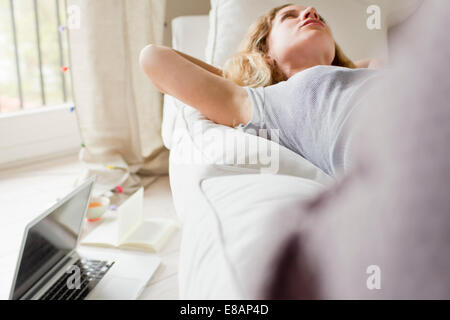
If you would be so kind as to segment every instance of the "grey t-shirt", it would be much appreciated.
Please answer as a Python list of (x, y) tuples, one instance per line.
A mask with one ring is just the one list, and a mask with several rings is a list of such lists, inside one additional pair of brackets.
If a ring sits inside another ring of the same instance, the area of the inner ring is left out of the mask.
[(279, 143), (307, 159), (327, 173), (334, 176), (340, 171), (344, 171), (349, 167), (348, 150), (350, 142), (350, 137), (347, 125), (352, 112), (362, 101), (366, 86), (381, 73), (377, 71), (368, 69), (354, 69), (332, 66), (317, 66), (305, 70), (296, 74), (287, 80), (271, 86), (255, 88), (246, 88), (252, 104), (253, 114), (251, 121), (247, 124), (241, 127), (245, 130), (252, 129), (268, 129), (269, 133), (271, 129), (279, 129)]

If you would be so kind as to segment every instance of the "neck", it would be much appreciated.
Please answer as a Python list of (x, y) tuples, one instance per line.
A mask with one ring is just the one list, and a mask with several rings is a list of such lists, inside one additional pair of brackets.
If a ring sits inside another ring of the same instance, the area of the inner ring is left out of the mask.
[(327, 59), (317, 59), (306, 62), (300, 63), (285, 64), (282, 68), (281, 66), (280, 68), (284, 74), (288, 79), (297, 73), (313, 67), (315, 66), (324, 65), (331, 65), (331, 63), (329, 63)]

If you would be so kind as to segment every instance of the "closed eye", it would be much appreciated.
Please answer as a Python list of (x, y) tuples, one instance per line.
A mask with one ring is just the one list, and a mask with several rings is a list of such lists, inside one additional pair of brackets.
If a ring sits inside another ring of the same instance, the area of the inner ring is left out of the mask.
[[(280, 19), (282, 23), (285, 19), (289, 18), (293, 18), (297, 17), (297, 13), (293, 10), (289, 11), (288, 11), (282, 15), (281, 19)], [(325, 19), (321, 16), (319, 14), (319, 20), (322, 22), (326, 24), (327, 23)]]
[(296, 15), (293, 11), (291, 11), (286, 13), (282, 16), (281, 21), (282, 22), (286, 19), (292, 17), (294, 17), (295, 19)]

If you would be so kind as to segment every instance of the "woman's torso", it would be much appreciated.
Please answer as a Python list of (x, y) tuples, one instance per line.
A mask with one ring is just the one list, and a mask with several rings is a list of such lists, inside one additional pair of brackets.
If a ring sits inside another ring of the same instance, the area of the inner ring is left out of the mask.
[(363, 69), (353, 69), (331, 66), (317, 66), (305, 70), (294, 75), (290, 79), (268, 87), (252, 88), (246, 88), (253, 108), (253, 118), (243, 129), (261, 129), (278, 130), (280, 144), (301, 155), (330, 175), (334, 175), (347, 168), (347, 148), (350, 138), (348, 134), (348, 124), (353, 110), (362, 103), (367, 87), (381, 73), (375, 70)]

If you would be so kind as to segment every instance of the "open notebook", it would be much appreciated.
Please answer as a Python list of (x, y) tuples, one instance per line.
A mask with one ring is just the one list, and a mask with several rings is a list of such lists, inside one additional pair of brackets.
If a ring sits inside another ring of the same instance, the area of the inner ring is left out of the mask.
[(118, 207), (117, 215), (105, 218), (101, 223), (81, 240), (81, 244), (86, 245), (109, 247), (125, 247), (145, 249), (156, 252), (160, 250), (173, 232), (177, 229), (178, 225), (175, 221), (167, 219), (143, 219), (143, 188), (141, 188)]

